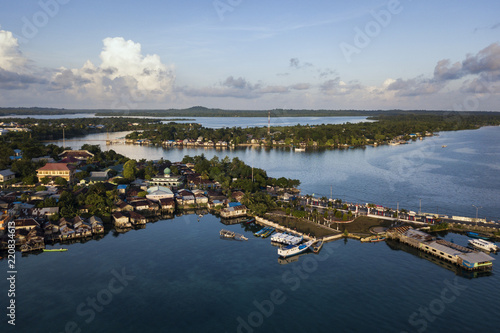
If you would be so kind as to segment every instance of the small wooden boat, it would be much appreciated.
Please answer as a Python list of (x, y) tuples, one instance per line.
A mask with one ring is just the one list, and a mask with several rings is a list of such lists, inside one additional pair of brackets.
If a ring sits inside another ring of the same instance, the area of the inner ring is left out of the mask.
[(315, 241), (311, 246), (311, 250), (315, 253), (319, 253), (324, 243), (322, 239)]
[(220, 236), (224, 238), (226, 238), (238, 240), (249, 240), (244, 235), (233, 232), (228, 230), (222, 229), (220, 232)]
[(244, 222), (247, 224), (250, 224), (255, 222), (255, 218), (251, 218), (253, 219), (250, 219)]
[(270, 236), (273, 232), (274, 234), (275, 228), (269, 228), (268, 230), (261, 234), (260, 235), (262, 238), (266, 238)]
[(477, 234), (479, 233), (469, 231), (469, 232), (466, 233), (468, 237), (478, 239), (489, 240), (489, 237), (481, 234)]
[(64, 252), (68, 250), (64, 248), (60, 248), (58, 249), (43, 249), (43, 252)]
[(268, 231), (271, 228), (269, 227), (265, 227), (260, 230), (254, 233), (255, 236), (259, 236), (264, 233)]
[(370, 238), (370, 240), (368, 241), (373, 242), (378, 242), (383, 241), (387, 238), (384, 236), (377, 236)]

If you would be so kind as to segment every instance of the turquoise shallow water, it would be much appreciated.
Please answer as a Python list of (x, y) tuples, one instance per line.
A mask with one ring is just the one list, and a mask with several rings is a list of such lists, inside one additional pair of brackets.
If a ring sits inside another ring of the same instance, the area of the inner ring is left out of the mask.
[[(63, 332), (70, 321), (84, 332), (270, 332), (312, 331), (321, 332), (416, 331), (426, 323), (428, 332), (449, 331), (471, 331), (478, 327), (493, 331), (497, 328), (498, 301), (496, 291), (500, 282), (497, 274), (481, 278), (469, 279), (412, 254), (399, 250), (394, 250), (385, 243), (363, 244), (353, 240), (341, 240), (326, 244), (319, 255), (307, 254), (286, 265), (279, 264), (276, 249), (269, 240), (257, 238), (239, 225), (223, 226), (215, 216), (207, 215), (198, 222), (195, 214), (147, 224), (146, 229), (133, 231), (115, 236), (110, 234), (98, 241), (69, 245), (66, 253), (47, 253), (18, 257), (17, 327), (6, 331), (29, 332)], [(243, 233), (250, 239), (246, 242), (230, 241), (218, 238), (221, 227)], [(432, 305), (429, 319), (419, 315), (410, 323), (411, 315)], [(457, 244), (466, 244), (465, 236), (448, 234)], [(459, 289), (444, 291), (449, 303), (439, 302), (444, 289), (451, 285)], [(4, 279), (0, 284), (1, 290), (6, 290), (7, 285)], [(6, 263), (3, 259), (2, 270), (6, 272)], [(484, 306), (477, 306), (478, 298)]]

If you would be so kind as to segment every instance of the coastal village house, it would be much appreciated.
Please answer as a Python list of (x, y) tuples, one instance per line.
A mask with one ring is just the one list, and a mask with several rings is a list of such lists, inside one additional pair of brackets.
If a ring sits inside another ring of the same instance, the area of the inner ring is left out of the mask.
[(131, 211), (127, 213), (129, 217), (130, 221), (133, 225), (145, 225), (147, 221), (145, 217), (137, 212)]
[(129, 228), (132, 226), (130, 222), (129, 221), (129, 217), (119, 212), (114, 212), (112, 215), (115, 227), (120, 228)]
[(27, 218), (29, 219), (18, 219), (14, 220), (16, 230), (25, 230), (29, 231), (37, 227), (40, 227), (40, 225), (37, 221), (32, 218)]
[(247, 214), (247, 210), (246, 206), (242, 205), (238, 205), (236, 206), (228, 207), (221, 210), (220, 215), (224, 218), (230, 218), (246, 216)]
[(9, 169), (5, 169), (7, 170), (1, 170), (0, 173), (0, 182), (6, 182), (11, 180), (15, 178), (15, 173), (14, 173)]
[(66, 179), (70, 183), (72, 183), (74, 179), (75, 169), (74, 167), (68, 164), (64, 163), (48, 163), (41, 168), (37, 169), (37, 176), (39, 181), (46, 177), (52, 179), (59, 177)]
[(160, 199), (159, 201), (160, 207), (162, 211), (167, 211), (173, 213), (175, 210), (175, 200), (171, 198), (168, 198), (164, 199)]
[(89, 223), (92, 229), (92, 233), (95, 234), (100, 234), (104, 233), (104, 229), (103, 222), (100, 218), (96, 216), (93, 216), (89, 218)]
[(195, 205), (196, 203), (195, 197), (193, 193), (189, 191), (185, 190), (181, 190), (183, 191), (179, 191), (177, 196), (176, 198), (178, 205), (182, 207), (186, 207), (190, 205)]

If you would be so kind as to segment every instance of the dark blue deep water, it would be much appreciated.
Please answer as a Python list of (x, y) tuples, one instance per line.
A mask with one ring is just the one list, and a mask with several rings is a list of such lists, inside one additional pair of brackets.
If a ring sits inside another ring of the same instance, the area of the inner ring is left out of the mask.
[[(288, 264), (279, 264), (276, 249), (268, 239), (258, 239), (239, 225), (223, 226), (215, 216), (207, 215), (199, 220), (195, 214), (149, 224), (146, 229), (133, 231), (114, 237), (112, 233), (98, 241), (69, 245), (67, 253), (47, 253), (18, 257), (17, 303), (18, 315), (15, 332), (64, 332), (66, 325), (74, 325), (83, 332), (281, 332), (304, 331), (325, 332), (416, 331), (425, 327), (427, 332), (465, 332), (474, 330), (495, 331), (498, 326), (498, 296), (499, 274), (482, 277), (464, 276), (400, 249), (392, 249), (386, 242), (363, 244), (354, 240), (341, 240), (326, 244), (319, 255), (307, 254)], [(218, 233), (222, 227), (243, 233), (250, 238), (247, 242), (220, 240)], [(464, 236), (448, 234), (458, 244), (467, 244)], [(2, 280), (0, 287), (5, 291), (6, 283)], [(4, 259), (1, 270), (7, 271)], [(428, 317), (420, 313), (426, 309)]]
[[(394, 243), (363, 244), (354, 240), (341, 240), (326, 244), (319, 255), (306, 254), (287, 264), (279, 263), (276, 249), (268, 239), (256, 238), (240, 225), (224, 226), (215, 216), (188, 215), (147, 224), (146, 228), (122, 234), (108, 234), (101, 240), (67, 246), (68, 252), (22, 256), (18, 253), (16, 286), (17, 324), (15, 328), (7, 326), (5, 313), (0, 325), (3, 332), (188, 332), (456, 332), (497, 331), (500, 325), (499, 262), (494, 262), (493, 274), (486, 276), (473, 275), (446, 268)], [(181, 160), (183, 156), (204, 153), (208, 157), (239, 157), (247, 163), (267, 170), (270, 176), (300, 178), (303, 193), (329, 196), (331, 185), (334, 197), (355, 202), (374, 202), (389, 206), (418, 210), (421, 198), (423, 211), (475, 217), (473, 204), (482, 206), (478, 216), (500, 220), (500, 127), (487, 127), (474, 131), (448, 132), (407, 145), (333, 151), (327, 150), (298, 153), (289, 150), (241, 149), (221, 151), (197, 149), (180, 149), (166, 150), (154, 147), (112, 146), (116, 151), (137, 158)], [(6, 313), (7, 299), (7, 262), (3, 259), (0, 263), (0, 306)], [(228, 241), (218, 238), (221, 227), (249, 236), (249, 242)], [(455, 234), (441, 235), (458, 244), (467, 245), (466, 237)]]

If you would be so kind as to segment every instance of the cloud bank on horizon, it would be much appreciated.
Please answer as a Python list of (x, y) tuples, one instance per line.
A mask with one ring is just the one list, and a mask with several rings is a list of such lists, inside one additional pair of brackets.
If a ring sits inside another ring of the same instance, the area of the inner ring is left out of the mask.
[[(36, 57), (36, 47), (29, 45), (29, 53), (24, 51), (26, 41), (8, 29), (0, 30), (0, 106), (38, 106), (45, 107), (126, 109), (145, 108), (180, 108), (198, 105), (231, 109), (307, 108), (312, 109), (413, 109), (500, 110), (500, 43), (492, 40), (479, 49), (471, 50), (457, 58), (457, 52), (450, 52), (449, 57), (432, 59), (432, 47), (426, 63), (407, 58), (399, 63), (411, 67), (415, 61), (421, 66), (421, 73), (403, 70), (398, 71), (381, 62), (381, 68), (365, 67), (371, 52), (377, 53), (377, 47), (369, 48), (369, 43), (375, 44), (378, 39), (384, 38), (382, 29), (390, 30), (391, 1), (369, 12), (373, 16), (358, 20), (352, 31), (344, 34), (345, 38), (358, 46), (359, 54), (353, 54), (352, 64), (344, 62), (340, 56), (330, 63), (313, 53), (304, 52), (299, 48), (285, 48), (268, 59), (275, 67), (265, 65), (266, 58), (256, 53), (251, 57), (211, 66), (200, 67), (196, 60), (209, 59), (214, 63), (224, 58), (224, 48), (212, 48), (201, 40), (194, 47), (176, 53), (162, 52), (146, 54), (140, 40), (132, 40), (119, 36), (90, 41), (96, 45), (102, 43), (100, 53), (87, 55), (78, 66), (61, 63), (59, 67), (47, 66)], [(246, 41), (253, 46), (263, 40), (280, 41), (280, 32), (256, 28), (250, 34), (253, 40)], [(233, 26), (231, 38), (247, 38), (248, 28)], [(288, 30), (298, 31), (315, 29), (314, 25), (303, 25)], [(171, 48), (168, 41), (159, 42), (158, 50), (163, 50), (162, 43)], [(360, 72), (366, 71), (367, 80), (362, 73), (358, 76), (351, 74)], [(392, 18), (405, 13), (398, 9)], [(155, 49), (148, 38), (148, 50)], [(475, 29), (473, 34), (479, 34), (482, 30)], [(233, 8), (235, 13), (245, 9)], [(225, 40), (215, 38), (214, 43)], [(237, 15), (228, 11), (225, 15)], [(213, 15), (219, 17), (221, 12)]]

